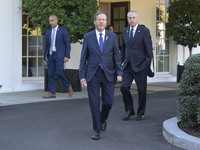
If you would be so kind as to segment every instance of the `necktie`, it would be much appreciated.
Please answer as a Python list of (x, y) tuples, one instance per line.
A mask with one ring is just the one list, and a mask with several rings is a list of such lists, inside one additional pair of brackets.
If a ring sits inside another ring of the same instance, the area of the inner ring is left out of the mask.
[(100, 48), (102, 54), (103, 51), (103, 40), (102, 33), (100, 33), (99, 42), (99, 44)]
[[(103, 40), (102, 33), (100, 33), (99, 42), (99, 44), (100, 48), (102, 54), (103, 51)], [(100, 65), (101, 66), (102, 70), (103, 68), (102, 61)]]
[(55, 29), (52, 29), (51, 40), (50, 54), (51, 56), (53, 51), (53, 46), (55, 38)]
[(134, 29), (132, 27), (130, 34), (129, 41), (130, 46), (131, 45), (133, 41), (133, 31)]

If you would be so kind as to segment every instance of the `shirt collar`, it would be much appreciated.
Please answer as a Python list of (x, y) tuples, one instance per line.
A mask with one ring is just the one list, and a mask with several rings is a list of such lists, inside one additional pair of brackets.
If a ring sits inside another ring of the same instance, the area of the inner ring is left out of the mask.
[(100, 36), (98, 35), (101, 33), (102, 33), (103, 37), (105, 34), (105, 30), (104, 28), (103, 32), (99, 32), (97, 29), (95, 29), (96, 33), (96, 35)]
[[(135, 32), (137, 30), (138, 24), (133, 28), (134, 30)], [(131, 25), (130, 27), (130, 31), (132, 29)]]
[(56, 32), (58, 28), (58, 26), (57, 24), (56, 28), (51, 28), (54, 29)]

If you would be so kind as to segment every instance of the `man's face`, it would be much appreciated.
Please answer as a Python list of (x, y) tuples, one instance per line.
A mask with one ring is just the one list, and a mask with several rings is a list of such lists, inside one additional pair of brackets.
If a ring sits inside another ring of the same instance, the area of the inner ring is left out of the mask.
[(96, 20), (94, 20), (94, 24), (96, 28), (99, 32), (102, 32), (105, 28), (107, 23), (106, 16), (103, 14), (98, 14), (100, 15), (96, 16)]
[(58, 21), (56, 16), (50, 16), (49, 19), (49, 24), (50, 24), (52, 28), (56, 28), (58, 24)]
[(136, 13), (129, 13), (128, 16), (128, 21), (130, 25), (130, 26), (135, 27), (138, 23), (139, 19)]

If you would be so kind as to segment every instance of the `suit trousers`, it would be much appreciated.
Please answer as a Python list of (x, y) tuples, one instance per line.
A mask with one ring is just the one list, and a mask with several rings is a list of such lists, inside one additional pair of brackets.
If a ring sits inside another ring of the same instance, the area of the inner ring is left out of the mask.
[[(92, 117), (93, 123), (93, 129), (96, 133), (97, 132), (101, 130), (101, 123), (104, 123), (108, 118), (109, 113), (112, 107), (114, 100), (114, 84), (113, 82), (109, 82), (106, 77), (103, 70), (99, 67), (97, 71), (91, 81), (87, 83), (88, 94), (89, 98), (89, 103)], [(100, 110), (100, 101), (102, 98), (102, 105)], [(101, 92), (101, 97), (100, 94), (100, 90)], [(100, 89), (101, 87), (101, 91)]]
[(121, 90), (125, 107), (125, 111), (134, 111), (134, 104), (130, 90), (130, 87), (132, 83), (132, 82), (134, 78), (137, 86), (138, 94), (138, 100), (137, 115), (140, 116), (144, 115), (146, 106), (146, 96), (147, 78), (147, 73), (146, 69), (142, 71), (138, 72), (135, 72), (133, 71), (130, 63), (128, 63), (123, 72), (121, 87)]
[(57, 53), (53, 53), (52, 55), (49, 55), (47, 62), (48, 69), (49, 83), (50, 92), (53, 94), (57, 93), (56, 92), (56, 87), (55, 76), (55, 72), (56, 74), (60, 79), (64, 85), (65, 85), (68, 89), (70, 85), (68, 80), (65, 75), (63, 71), (63, 60), (60, 60), (58, 56), (57, 57)]

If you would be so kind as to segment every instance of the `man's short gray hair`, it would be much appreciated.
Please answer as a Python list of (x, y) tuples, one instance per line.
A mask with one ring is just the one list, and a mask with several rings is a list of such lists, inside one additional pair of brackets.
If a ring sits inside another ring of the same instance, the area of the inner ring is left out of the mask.
[(130, 11), (127, 13), (127, 17), (128, 19), (128, 15), (131, 13), (136, 13), (137, 18), (138, 16), (138, 15), (137, 11)]

